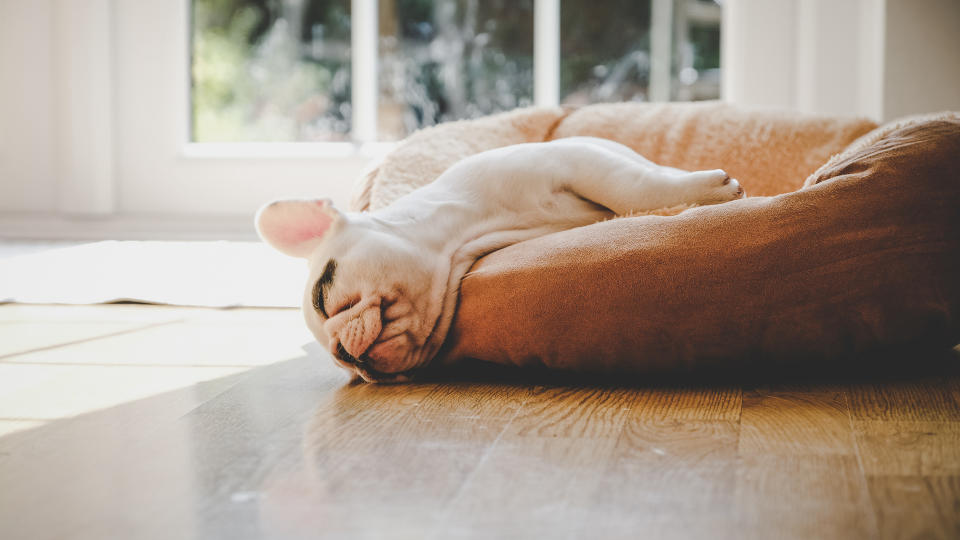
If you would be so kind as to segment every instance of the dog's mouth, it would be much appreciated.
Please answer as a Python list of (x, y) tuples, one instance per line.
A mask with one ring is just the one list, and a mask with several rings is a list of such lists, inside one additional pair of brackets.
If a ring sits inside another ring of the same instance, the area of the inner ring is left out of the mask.
[(378, 383), (394, 383), (407, 382), (411, 380), (413, 375), (413, 370), (390, 373), (380, 371), (372, 367), (371, 359), (365, 354), (355, 357), (345, 350), (342, 344), (338, 343), (336, 352), (334, 356), (343, 363), (348, 365), (360, 378), (367, 382)]

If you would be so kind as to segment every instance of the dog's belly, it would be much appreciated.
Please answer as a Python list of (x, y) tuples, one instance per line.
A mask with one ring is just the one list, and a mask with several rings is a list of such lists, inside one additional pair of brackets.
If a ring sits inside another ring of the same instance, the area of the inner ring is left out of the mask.
[(544, 224), (554, 224), (566, 228), (585, 225), (608, 218), (614, 215), (610, 210), (598, 204), (580, 197), (571, 191), (566, 189), (552, 191), (545, 196), (541, 197), (536, 218)]

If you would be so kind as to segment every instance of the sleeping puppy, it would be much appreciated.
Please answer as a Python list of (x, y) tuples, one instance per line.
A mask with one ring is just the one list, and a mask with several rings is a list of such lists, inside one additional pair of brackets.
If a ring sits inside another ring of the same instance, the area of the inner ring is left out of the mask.
[(620, 143), (598, 138), (576, 137), (541, 143), (520, 144), (483, 152), (458, 162), (429, 184), (376, 211), (360, 213), (341, 212), (328, 200), (280, 200), (260, 209), (255, 221), (260, 236), (278, 251), (308, 260), (309, 276), (303, 298), (303, 311), (308, 328), (340, 365), (368, 382), (401, 382), (429, 365), (440, 349), (454, 315), (460, 281), (476, 260), (495, 250), (532, 238), (622, 215), (680, 206), (723, 203), (744, 196), (741, 186), (721, 169), (692, 172), (656, 165)]

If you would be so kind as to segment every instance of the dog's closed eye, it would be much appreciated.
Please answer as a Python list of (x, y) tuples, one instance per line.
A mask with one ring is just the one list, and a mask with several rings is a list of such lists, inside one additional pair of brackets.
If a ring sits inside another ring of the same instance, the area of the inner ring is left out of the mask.
[(325, 308), (325, 296), (333, 281), (337, 264), (335, 260), (332, 259), (327, 262), (321, 275), (315, 284), (312, 291), (312, 302), (314, 309), (318, 310), (325, 318), (330, 318)]

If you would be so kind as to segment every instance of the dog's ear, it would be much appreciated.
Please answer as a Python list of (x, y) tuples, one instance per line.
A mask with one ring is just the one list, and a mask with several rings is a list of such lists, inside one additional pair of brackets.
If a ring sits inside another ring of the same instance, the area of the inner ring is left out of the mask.
[(337, 222), (343, 220), (344, 216), (338, 211), (329, 199), (311, 200), (280, 200), (267, 204), (259, 210), (255, 219), (257, 231), (262, 239), (277, 250), (288, 255), (304, 258), (308, 257), (313, 250)]

